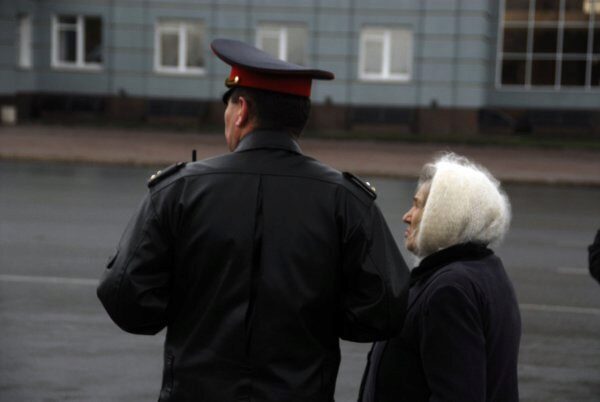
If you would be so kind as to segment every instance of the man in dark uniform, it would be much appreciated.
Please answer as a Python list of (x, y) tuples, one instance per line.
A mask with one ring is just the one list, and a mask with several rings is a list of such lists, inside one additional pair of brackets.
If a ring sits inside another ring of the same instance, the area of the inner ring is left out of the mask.
[(110, 260), (97, 293), (112, 319), (125, 331), (138, 334), (154, 334), (167, 327), (161, 401), (207, 401), (216, 402), (245, 401), (333, 401), (340, 356), (338, 338), (361, 342), (390, 338), (403, 323), (406, 304), (408, 271), (380, 211), (371, 188), (350, 174), (343, 174), (304, 155), (296, 141), (308, 118), (311, 79), (332, 79), (334, 74), (286, 63), (242, 42), (220, 39), (211, 44), (213, 52), (233, 68), (226, 84), (225, 137), (232, 153), (199, 162), (175, 165), (156, 175), (149, 181), (149, 192), (124, 233), (116, 255)]

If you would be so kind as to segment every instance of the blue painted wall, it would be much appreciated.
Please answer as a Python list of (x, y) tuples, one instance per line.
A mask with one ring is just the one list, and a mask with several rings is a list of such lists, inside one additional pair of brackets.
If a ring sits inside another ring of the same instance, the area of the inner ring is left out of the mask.
[[(491, 0), (281, 0), (85, 0), (0, 0), (0, 94), (11, 95), (20, 92), (49, 92), (113, 95), (124, 92), (132, 96), (208, 100), (216, 100), (221, 96), (227, 67), (209, 53), (208, 44), (215, 37), (230, 37), (254, 43), (256, 25), (263, 22), (293, 22), (305, 24), (308, 34), (309, 65), (335, 72), (337, 79), (332, 82), (317, 82), (313, 90), (313, 101), (317, 103), (329, 100), (335, 104), (352, 105), (378, 105), (400, 107), (440, 106), (457, 108), (506, 107), (590, 108), (600, 106), (598, 92), (572, 91), (547, 92), (503, 90), (495, 88), (495, 64), (498, 20), (498, 2)], [(364, 26), (405, 27), (413, 31), (413, 75), (409, 82), (365, 82), (358, 79), (359, 30)], [(55, 14), (80, 14), (101, 16), (103, 21), (104, 61), (101, 71), (81, 71), (52, 68), (50, 62), (51, 17)], [(204, 23), (207, 38), (205, 52), (207, 62), (205, 74), (200, 76), (174, 75), (154, 71), (154, 30), (156, 22), (162, 18), (193, 19)], [(17, 16), (21, 13), (31, 14), (34, 24), (34, 64), (31, 70), (23, 70), (16, 66), (16, 48)]]

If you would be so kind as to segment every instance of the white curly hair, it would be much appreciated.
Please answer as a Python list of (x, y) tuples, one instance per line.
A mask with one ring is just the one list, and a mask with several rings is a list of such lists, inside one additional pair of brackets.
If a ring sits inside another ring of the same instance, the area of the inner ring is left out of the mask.
[(452, 153), (447, 153), (424, 166), (419, 181), (419, 186), (428, 185), (429, 189), (416, 239), (416, 254), (420, 257), (424, 257), (435, 252), (460, 243), (476, 242), (488, 245), (499, 245), (508, 230), (511, 217), (511, 207), (507, 196), (496, 179), (485, 168), (470, 161), (466, 158)]

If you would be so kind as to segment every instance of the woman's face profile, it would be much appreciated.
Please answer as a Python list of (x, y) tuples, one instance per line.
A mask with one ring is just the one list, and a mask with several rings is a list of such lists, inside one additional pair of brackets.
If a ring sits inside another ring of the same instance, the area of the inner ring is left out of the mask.
[(417, 245), (417, 237), (422, 216), (429, 191), (430, 184), (427, 183), (420, 186), (413, 198), (412, 207), (403, 215), (403, 220), (408, 226), (405, 232), (405, 247), (414, 254), (418, 254)]

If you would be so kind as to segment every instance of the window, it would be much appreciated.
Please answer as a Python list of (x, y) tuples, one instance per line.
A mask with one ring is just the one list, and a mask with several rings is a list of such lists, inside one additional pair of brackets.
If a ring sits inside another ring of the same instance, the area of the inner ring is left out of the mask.
[(411, 31), (404, 29), (390, 29), (366, 28), (361, 31), (360, 44), (359, 78), (365, 80), (386, 80), (407, 81), (411, 79), (412, 65), (412, 53), (413, 39)]
[(504, 0), (502, 5), (503, 17), (500, 25), (497, 85), (528, 88), (545, 88), (558, 89), (567, 87), (584, 89), (600, 88), (600, 81), (598, 77), (598, 66), (600, 62), (600, 44), (595, 42), (600, 39), (600, 0)]
[(192, 22), (170, 21), (162, 21), (157, 24), (155, 40), (155, 70), (159, 72), (189, 74), (203, 74), (205, 71), (205, 58), (204, 54), (205, 40), (204, 28), (202, 24)]
[(52, 40), (52, 65), (55, 67), (69, 67), (97, 69), (101, 67), (103, 60), (102, 37), (102, 22), (101, 18), (96, 16), (66, 15), (61, 15), (53, 17)]
[(29, 15), (18, 15), (18, 58), (17, 62), (19, 67), (24, 68), (32, 68), (32, 30), (31, 19)]
[(275, 57), (288, 62), (301, 65), (307, 65), (307, 54), (306, 50), (307, 42), (307, 29), (300, 25), (290, 25), (262, 24), (257, 28), (256, 39), (256, 46)]

